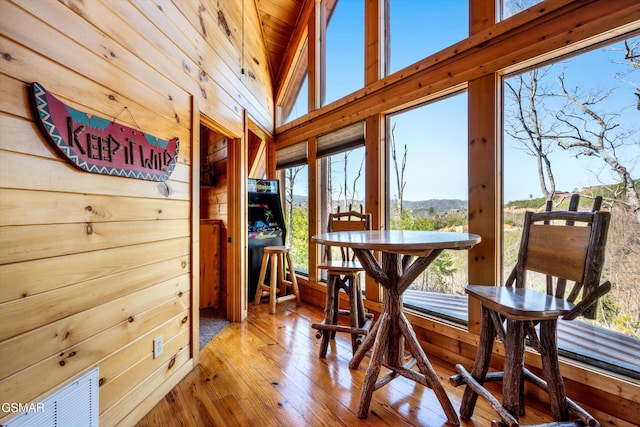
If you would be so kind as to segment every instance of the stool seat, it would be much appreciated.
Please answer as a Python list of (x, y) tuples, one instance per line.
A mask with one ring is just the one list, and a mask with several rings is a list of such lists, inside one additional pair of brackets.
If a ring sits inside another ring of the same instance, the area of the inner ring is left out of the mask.
[[(276, 304), (295, 299), (297, 306), (301, 306), (301, 300), (290, 249), (285, 246), (268, 246), (263, 249), (263, 256), (254, 303), (255, 305), (259, 305), (263, 296), (269, 297), (270, 303), (270, 313), (274, 314), (276, 311)], [(266, 271), (269, 264), (271, 265), (269, 285), (265, 285)], [(289, 274), (290, 280), (285, 280), (285, 261)], [(292, 293), (287, 295), (287, 287), (291, 287)], [(279, 293), (280, 296), (275, 296)]]

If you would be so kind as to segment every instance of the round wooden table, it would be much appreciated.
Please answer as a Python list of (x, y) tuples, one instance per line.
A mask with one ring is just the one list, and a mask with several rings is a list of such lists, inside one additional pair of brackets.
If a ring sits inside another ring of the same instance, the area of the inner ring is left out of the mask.
[[(365, 271), (383, 287), (383, 305), (381, 315), (349, 363), (350, 368), (357, 369), (367, 351), (373, 347), (370, 363), (365, 375), (357, 415), (360, 419), (367, 416), (373, 392), (400, 375), (431, 388), (439, 401), (450, 424), (459, 425), (459, 419), (436, 373), (419, 343), (413, 330), (403, 311), (402, 295), (411, 284), (431, 263), (445, 249), (468, 250), (481, 241), (480, 236), (468, 233), (429, 231), (376, 230), (370, 231), (332, 232), (313, 236), (312, 241), (325, 245), (352, 248)], [(408, 364), (403, 364), (405, 344), (413, 358)], [(378, 381), (382, 365), (392, 371)], [(379, 263), (372, 252), (381, 251), (383, 263)], [(417, 363), (419, 372), (410, 369)]]

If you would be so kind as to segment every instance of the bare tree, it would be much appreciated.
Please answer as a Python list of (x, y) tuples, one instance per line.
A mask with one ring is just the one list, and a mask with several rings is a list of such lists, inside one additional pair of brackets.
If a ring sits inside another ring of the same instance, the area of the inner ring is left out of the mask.
[(513, 99), (513, 113), (509, 117), (505, 131), (513, 138), (520, 143), (525, 151), (536, 159), (539, 184), (543, 195), (547, 201), (552, 199), (556, 191), (556, 185), (551, 165), (550, 154), (553, 148), (552, 141), (547, 137), (554, 134), (554, 124), (552, 123), (545, 129), (545, 123), (550, 123), (547, 119), (548, 115), (544, 107), (544, 98), (549, 96), (548, 89), (541, 86), (540, 83), (550, 71), (551, 67), (530, 71), (526, 75), (522, 74), (514, 78), (515, 84), (510, 81), (506, 81), (508, 95)]
[(294, 186), (298, 173), (305, 167), (299, 166), (286, 169), (285, 178), (286, 182), (285, 191), (285, 204), (287, 212), (287, 228), (288, 229), (286, 246), (292, 247), (293, 214), (294, 206)]
[(556, 95), (567, 101), (556, 113), (556, 118), (563, 126), (563, 130), (551, 138), (557, 142), (560, 147), (575, 153), (576, 157), (587, 156), (596, 156), (604, 161), (619, 178), (625, 189), (626, 196), (625, 203), (632, 212), (640, 224), (640, 196), (628, 168), (623, 164), (617, 150), (627, 144), (639, 145), (640, 141), (637, 137), (635, 130), (619, 130), (620, 124), (615, 121), (619, 114), (598, 112), (595, 107), (611, 95), (611, 91), (595, 90), (583, 93), (577, 88), (568, 91), (566, 86), (564, 72), (556, 79), (561, 91)]
[(391, 155), (394, 167), (398, 195), (397, 202), (397, 211), (399, 216), (401, 217), (403, 212), (403, 193), (406, 185), (405, 174), (407, 155), (408, 149), (406, 143), (404, 146), (404, 151), (400, 165), (398, 165), (395, 134), (395, 128), (396, 124), (394, 123), (391, 130)]
[(364, 155), (359, 166), (359, 167), (356, 173), (356, 175), (352, 182), (351, 203), (355, 205), (359, 200), (358, 201), (357, 183), (361, 177), (364, 166)]

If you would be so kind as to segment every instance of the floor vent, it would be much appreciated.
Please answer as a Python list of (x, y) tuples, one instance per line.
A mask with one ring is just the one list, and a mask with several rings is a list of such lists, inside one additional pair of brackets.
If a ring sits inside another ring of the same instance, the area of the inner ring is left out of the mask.
[(13, 404), (12, 409), (24, 411), (7, 421), (3, 426), (10, 427), (98, 427), (98, 383), (99, 379), (97, 367), (76, 380), (70, 383), (46, 398), (42, 402), (30, 404)]

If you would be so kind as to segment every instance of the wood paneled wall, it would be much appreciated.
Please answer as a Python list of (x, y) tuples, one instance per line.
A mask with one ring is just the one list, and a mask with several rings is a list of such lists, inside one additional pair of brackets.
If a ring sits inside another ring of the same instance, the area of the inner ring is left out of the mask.
[[(194, 114), (206, 116), (227, 132), (229, 138), (243, 138), (247, 114), (264, 129), (273, 130), (273, 95), (266, 57), (260, 38), (243, 34), (259, 34), (260, 25), (254, 8), (246, 8), (243, 26), (241, 2), (141, 0), (107, 2), (72, 0), (50, 1), (0, 0), (0, 219), (0, 402), (34, 402), (97, 365), (100, 373), (100, 426), (131, 425), (142, 416), (193, 367), (199, 346), (192, 343), (194, 301), (198, 282), (193, 230), (192, 162), (200, 140)], [(85, 173), (68, 165), (47, 143), (34, 123), (27, 96), (27, 84), (36, 81), (74, 108), (122, 123), (159, 137), (180, 139), (179, 163), (167, 183), (170, 192), (166, 197), (155, 182)], [(164, 352), (153, 359), (153, 338), (163, 335)], [(11, 415), (2, 412), (0, 423)]]

